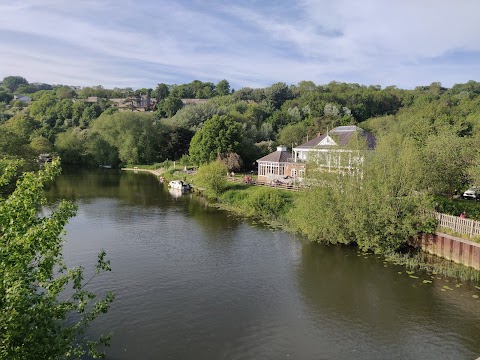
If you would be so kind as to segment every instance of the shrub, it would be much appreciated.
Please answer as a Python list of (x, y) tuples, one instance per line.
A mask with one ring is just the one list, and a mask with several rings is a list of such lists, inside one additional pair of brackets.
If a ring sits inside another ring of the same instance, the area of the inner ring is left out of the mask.
[(248, 205), (254, 209), (255, 213), (263, 217), (271, 218), (275, 218), (286, 213), (290, 207), (291, 203), (291, 198), (289, 194), (280, 190), (276, 189), (260, 188), (256, 188), (254, 192), (251, 193), (248, 199)]
[(225, 165), (217, 161), (215, 161), (205, 165), (203, 165), (199, 168), (195, 177), (195, 182), (198, 186), (206, 188), (207, 194), (213, 197), (217, 197), (225, 190), (226, 184), (226, 177), (227, 169)]

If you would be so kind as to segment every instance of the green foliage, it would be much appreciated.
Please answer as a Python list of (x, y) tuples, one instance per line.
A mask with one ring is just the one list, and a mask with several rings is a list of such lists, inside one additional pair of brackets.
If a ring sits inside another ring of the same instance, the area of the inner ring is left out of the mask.
[(240, 184), (236, 183), (228, 186), (226, 191), (221, 196), (218, 200), (226, 207), (244, 216), (257, 217), (269, 221), (277, 221), (281, 220), (285, 222), (285, 217), (288, 213), (297, 194), (282, 190)]
[(462, 212), (466, 212), (466, 217), (470, 219), (474, 219), (480, 222), (480, 202), (472, 200), (464, 199), (454, 199), (448, 198), (444, 196), (435, 196), (435, 200), (437, 211), (443, 213), (455, 216), (459, 216)]
[(153, 89), (152, 96), (154, 97), (159, 101), (168, 97), (170, 92), (170, 91), (167, 85), (163, 83), (159, 83), (161, 84), (158, 84), (154, 91)]
[(42, 136), (36, 136), (31, 139), (29, 146), (34, 154), (49, 153), (53, 150), (53, 146), (49, 140)]
[(242, 138), (242, 129), (240, 124), (232, 119), (232, 117), (227, 115), (219, 116), (215, 115), (213, 118), (205, 122), (204, 126), (193, 137), (189, 149), (191, 160), (196, 164), (203, 164), (215, 160), (219, 154), (230, 153), (240, 153), (239, 148)]
[(209, 195), (213, 197), (218, 197), (224, 190), (226, 186), (226, 179), (227, 169), (225, 165), (217, 161), (215, 161), (208, 164), (202, 165), (197, 171), (195, 178), (195, 183), (198, 187), (206, 188)]
[(170, 95), (166, 98), (161, 100), (157, 105), (157, 115), (159, 118), (170, 117), (174, 116), (177, 112), (179, 110), (182, 108), (183, 104), (180, 98), (175, 96)]
[(5, 91), (1, 90), (0, 91), (0, 102), (8, 103), (13, 99), (13, 95)]
[[(62, 233), (68, 219), (76, 213), (73, 203), (62, 201), (49, 217), (39, 214), (40, 207), (44, 204), (43, 189), (45, 184), (53, 180), (60, 170), (58, 161), (54, 160), (53, 164), (47, 164), (44, 170), (37, 173), (25, 173), (18, 182), (12, 194), (0, 200), (0, 290), (0, 359), (54, 359), (78, 357), (88, 353), (94, 357), (100, 357), (98, 346), (108, 344), (109, 337), (103, 337), (97, 341), (91, 341), (85, 337), (85, 333), (91, 323), (101, 314), (107, 312), (114, 295), (109, 292), (103, 299), (95, 300), (96, 296), (85, 287), (94, 277), (104, 271), (110, 271), (109, 261), (105, 261), (105, 252), (100, 252), (94, 276), (85, 282), (83, 267), (67, 269), (62, 260)], [(0, 176), (0, 185), (7, 185), (19, 164), (17, 161), (6, 166)]]
[(195, 131), (201, 128), (204, 122), (210, 119), (215, 115), (223, 115), (226, 113), (226, 109), (224, 107), (220, 107), (209, 101), (208, 103), (187, 106), (179, 110), (172, 118), (167, 120), (167, 123), (177, 127), (181, 127)]
[(289, 125), (285, 126), (279, 133), (277, 140), (278, 143), (283, 144), (287, 146), (295, 146), (303, 144), (306, 140), (307, 131), (306, 127), (304, 123), (297, 123), (299, 124)]
[(251, 193), (248, 199), (248, 205), (252, 207), (256, 213), (261, 215), (262, 217), (270, 219), (276, 219), (280, 216), (285, 214), (289, 210), (291, 202), (291, 198), (289, 193), (287, 192), (275, 189), (271, 189), (262, 187), (256, 191)]
[(424, 150), (424, 159), (423, 163), (425, 167), (426, 181), (434, 193), (444, 193), (452, 197), (456, 190), (464, 188), (468, 185), (467, 169), (477, 164), (477, 159), (475, 156), (476, 147), (478, 150), (478, 145), (469, 138), (465, 137), (460, 137), (450, 132), (429, 136), (426, 140)]
[[(111, 159), (118, 157), (121, 162), (137, 164), (142, 163), (153, 163), (161, 161), (166, 158), (166, 138), (168, 129), (155, 118), (154, 114), (150, 113), (130, 112), (118, 112), (111, 114), (103, 114), (93, 122), (91, 129), (91, 136), (96, 133), (109, 147), (103, 147), (103, 151), (109, 152), (114, 151), (114, 154), (103, 154)], [(89, 154), (95, 157), (95, 146), (90, 146)], [(99, 138), (92, 138), (96, 142)]]
[(216, 93), (221, 96), (228, 95), (230, 92), (230, 86), (228, 81), (224, 79), (220, 81), (219, 82), (216, 86)]
[(57, 151), (61, 157), (66, 163), (73, 164), (77, 164), (81, 163), (84, 159), (83, 157), (86, 153), (86, 146), (87, 130), (83, 130), (80, 128), (74, 128), (60, 134), (59, 134), (55, 142), (55, 147)]
[(24, 85), (28, 85), (28, 81), (24, 78), (20, 76), (6, 76), (2, 81), (2, 86), (8, 89), (13, 93), (16, 91), (19, 86)]
[(333, 243), (356, 243), (364, 250), (372, 250), (378, 252), (395, 251), (404, 246), (410, 237), (427, 228), (429, 217), (426, 211), (432, 208), (431, 200), (422, 187), (422, 177), (420, 156), (414, 142), (395, 134), (380, 138), (375, 153), (367, 157), (362, 169), (355, 174), (345, 174), (319, 173), (312, 189), (300, 195), (291, 213), (290, 221), (298, 230), (312, 240)]

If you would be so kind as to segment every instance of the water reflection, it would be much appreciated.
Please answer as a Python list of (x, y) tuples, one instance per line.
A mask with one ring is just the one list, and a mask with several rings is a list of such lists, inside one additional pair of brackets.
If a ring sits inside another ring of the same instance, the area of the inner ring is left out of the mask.
[[(372, 255), (361, 254), (355, 248), (334, 246), (326, 246), (314, 243), (305, 243), (302, 248), (302, 260), (298, 268), (298, 284), (306, 302), (315, 314), (317, 326), (323, 327), (327, 324), (335, 324), (333, 331), (336, 336), (349, 338), (351, 350), (356, 349), (356, 358), (412, 358), (412, 348), (417, 358), (430, 359), (434, 347), (449, 345), (443, 352), (444, 358), (458, 359), (465, 358), (473, 358), (480, 353), (480, 308), (471, 296), (468, 290), (457, 288), (454, 303), (445, 304), (443, 291), (439, 291), (441, 284), (436, 284), (439, 279), (432, 279), (427, 273), (417, 274), (418, 279), (411, 278), (405, 271), (404, 267), (386, 263), (382, 259)], [(434, 282), (424, 284), (424, 278)]]
[(100, 249), (105, 248), (114, 270), (90, 284), (94, 293), (113, 289), (118, 294), (110, 312), (92, 329), (93, 334), (114, 330), (115, 334), (108, 359), (164, 359), (278, 359), (475, 359), (480, 353), (480, 310), (468, 284), (447, 293), (441, 290), (444, 280), (436, 280), (431, 284), (423, 284), (424, 274), (415, 279), (410, 278), (403, 267), (386, 264), (374, 256), (365, 256), (348, 247), (326, 246), (299, 241), (289, 234), (268, 229), (253, 221), (244, 221), (208, 205), (206, 200), (190, 193), (176, 198), (151, 174), (95, 170), (64, 173), (49, 190), (48, 197), (53, 203), (60, 198), (75, 198), (79, 206), (77, 215), (67, 226), (68, 239), (64, 251), (67, 263), (71, 266), (82, 264), (91, 269)]

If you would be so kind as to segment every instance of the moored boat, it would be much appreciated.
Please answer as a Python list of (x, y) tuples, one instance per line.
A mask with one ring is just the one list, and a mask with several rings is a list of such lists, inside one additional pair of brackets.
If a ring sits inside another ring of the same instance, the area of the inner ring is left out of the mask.
[(168, 186), (173, 189), (182, 190), (189, 190), (191, 189), (191, 185), (182, 181), (183, 180), (174, 180), (169, 182)]

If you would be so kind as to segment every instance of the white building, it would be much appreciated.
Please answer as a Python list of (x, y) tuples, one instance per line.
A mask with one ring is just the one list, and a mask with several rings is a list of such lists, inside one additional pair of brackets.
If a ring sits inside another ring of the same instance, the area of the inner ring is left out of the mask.
[(293, 147), (292, 152), (287, 151), (286, 147), (280, 145), (276, 151), (257, 160), (258, 166), (258, 175), (260, 181), (269, 181), (277, 179), (281, 177), (290, 176), (295, 179), (301, 180), (305, 175), (307, 163), (315, 164), (315, 167), (328, 171), (339, 171), (349, 173), (361, 170), (366, 151), (373, 150), (376, 144), (374, 136), (366, 131), (357, 126), (339, 126), (297, 147)]

